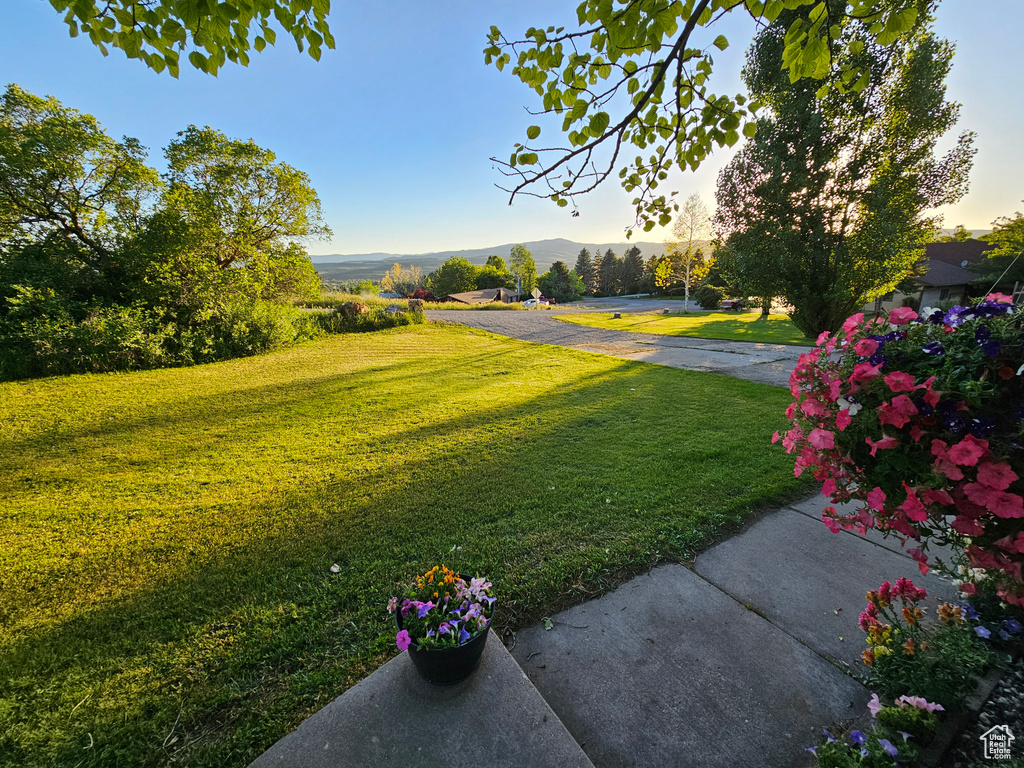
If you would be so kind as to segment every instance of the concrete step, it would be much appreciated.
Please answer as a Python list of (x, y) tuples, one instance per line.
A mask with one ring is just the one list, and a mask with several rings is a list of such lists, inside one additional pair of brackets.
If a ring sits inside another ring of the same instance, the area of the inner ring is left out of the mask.
[(312, 716), (251, 764), (251, 768), (365, 768), (381, 766), (486, 766), (496, 768), (531, 766), (559, 768), (595, 768), (496, 636), (489, 636), (480, 665), (466, 681), (447, 687), (433, 686), (418, 676), (407, 653), (402, 653)]
[(609, 594), (556, 615), (553, 629), (535, 626), (519, 632), (512, 654), (595, 765), (604, 768), (783, 766), (806, 765), (805, 748), (818, 742), (823, 725), (862, 714), (870, 695), (865, 688), (785, 632), (681, 565), (665, 565), (639, 576)]
[(696, 572), (741, 603), (746, 604), (817, 653), (865, 676), (868, 671), (859, 658), (866, 647), (863, 633), (858, 626), (858, 618), (866, 603), (865, 594), (887, 580), (895, 583), (898, 577), (907, 577), (928, 591), (929, 614), (933, 617), (936, 603), (956, 599), (954, 583), (933, 573), (922, 575), (916, 562), (907, 555), (890, 550), (893, 541), (876, 542), (851, 532), (832, 533), (820, 520), (821, 505), (817, 505), (818, 520), (788, 508), (766, 514), (741, 534), (721, 542), (698, 556), (695, 565)]

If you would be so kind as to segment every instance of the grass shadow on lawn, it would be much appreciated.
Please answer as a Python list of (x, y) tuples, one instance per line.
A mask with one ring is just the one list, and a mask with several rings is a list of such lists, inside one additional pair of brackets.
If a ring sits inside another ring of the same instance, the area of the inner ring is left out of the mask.
[[(50, 539), (35, 543), (40, 562), (15, 561), (2, 588), (9, 598), (3, 619), (0, 761), (16, 765), (242, 765), (395, 652), (384, 604), (400, 582), (438, 562), (492, 576), (501, 597), (501, 627), (515, 628), (599, 592), (662, 559), (682, 560), (757, 510), (802, 492), (782, 452), (761, 449), (781, 418), (786, 393), (763, 385), (519, 343), (457, 328), (436, 337), (451, 343), (440, 355), (400, 354), (385, 365), (371, 359), (387, 347), (378, 339), (355, 343), (370, 351), (368, 363), (333, 372), (303, 365), (280, 381), (240, 386), (240, 370), (258, 376), (302, 351), (226, 364), (219, 378), (208, 370), (153, 375), (157, 381), (221, 386), (197, 398), (180, 391), (133, 410), (118, 383), (154, 385), (145, 379), (91, 377), (51, 382), (53, 398), (80, 384), (108, 399), (94, 402), (92, 423), (60, 429), (59, 450), (26, 434), (13, 439), (41, 473), (65, 473), (59, 489), (72, 503), (30, 506), (21, 518)], [(130, 501), (147, 486), (156, 499), (131, 515), (120, 492), (134, 471)], [(104, 463), (135, 453), (140, 462), (96, 478)], [(0, 498), (30, 498), (11, 481)], [(63, 450), (89, 478), (71, 476)], [(97, 505), (95, 521), (74, 504)], [(392, 339), (427, 339), (417, 329)], [(105, 419), (120, 411), (123, 424), (104, 424)]]

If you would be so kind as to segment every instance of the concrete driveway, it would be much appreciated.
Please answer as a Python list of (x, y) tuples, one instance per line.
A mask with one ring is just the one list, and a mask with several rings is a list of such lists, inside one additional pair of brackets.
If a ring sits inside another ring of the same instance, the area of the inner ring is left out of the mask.
[(502, 311), (472, 310), (426, 310), (428, 319), (458, 323), (512, 338), (606, 354), (620, 358), (707, 372), (712, 372), (782, 387), (788, 386), (789, 375), (805, 348), (784, 345), (644, 334), (593, 328), (558, 321), (554, 315), (581, 312), (659, 312), (666, 307), (675, 311), (681, 310), (680, 301), (660, 302), (648, 300), (603, 299), (588, 301), (586, 308), (566, 307), (549, 310)]

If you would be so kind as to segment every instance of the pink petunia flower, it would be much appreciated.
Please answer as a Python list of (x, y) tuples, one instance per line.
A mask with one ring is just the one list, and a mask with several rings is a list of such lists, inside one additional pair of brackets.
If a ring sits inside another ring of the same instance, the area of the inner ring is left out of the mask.
[(865, 437), (865, 441), (871, 448), (870, 455), (874, 457), (878, 449), (891, 449), (898, 446), (899, 442), (896, 438), (888, 436), (883, 436), (883, 438), (876, 442), (869, 437)]
[(1012, 297), (1005, 294), (999, 293), (994, 292), (985, 297), (987, 301), (995, 301), (993, 302), (1012, 304)]
[(849, 317), (842, 325), (842, 330), (847, 336), (847, 340), (853, 334), (864, 320), (864, 313), (858, 313)]
[(873, 339), (865, 338), (857, 342), (854, 346), (854, 351), (859, 355), (863, 357), (869, 357), (877, 351), (879, 345), (877, 341)]
[(407, 630), (403, 629), (396, 634), (396, 645), (400, 651), (404, 651), (408, 649), (412, 642), (411, 638)]
[(908, 696), (904, 695), (895, 700), (896, 705), (901, 707), (907, 705), (932, 712), (937, 711), (944, 711), (943, 705), (935, 703), (930, 703), (922, 697), (914, 696)]
[(834, 434), (830, 431), (818, 428), (813, 429), (808, 437), (808, 441), (815, 449), (824, 450), (832, 449), (835, 447)]
[(869, 508), (878, 511), (883, 511), (886, 496), (885, 492), (879, 487), (876, 487), (867, 494), (867, 501)]
[(946, 453), (947, 459), (957, 465), (966, 466), (975, 466), (988, 452), (988, 441), (978, 439), (971, 435), (967, 435), (964, 439), (950, 448)]
[(893, 392), (906, 392), (916, 390), (914, 376), (901, 371), (896, 371), (885, 376), (884, 381)]
[(918, 319), (919, 315), (910, 307), (899, 307), (891, 311), (888, 316), (889, 322), (894, 325), (904, 325), (914, 320)]
[(839, 431), (843, 431), (853, 421), (850, 413), (850, 409), (840, 409), (836, 415), (836, 426)]
[(927, 519), (927, 511), (925, 507), (917, 496), (915, 491), (908, 487), (904, 482), (904, 486), (908, 494), (906, 499), (900, 507), (906, 514), (909, 519), (916, 522), (921, 522)]
[(978, 482), (1000, 491), (1006, 490), (1012, 482), (1018, 479), (1018, 475), (1012, 471), (1008, 463), (997, 463), (987, 462), (980, 465), (978, 469)]
[(880, 701), (877, 692), (872, 697), (867, 706), (868, 709), (872, 717), (876, 717), (883, 707)]

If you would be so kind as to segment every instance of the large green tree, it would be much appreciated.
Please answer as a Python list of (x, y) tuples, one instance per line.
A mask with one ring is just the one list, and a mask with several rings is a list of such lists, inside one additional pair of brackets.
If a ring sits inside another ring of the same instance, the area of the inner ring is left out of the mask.
[(1024, 215), (1019, 211), (1012, 217), (1001, 217), (993, 222), (994, 231), (980, 238), (993, 246), (992, 250), (986, 252), (986, 260), (971, 268), (980, 275), (975, 285), (986, 290), (994, 285), (1004, 290), (1012, 290), (1017, 283), (1024, 282)]
[(597, 288), (596, 278), (597, 272), (592, 256), (587, 248), (582, 248), (578, 255), (574, 270), (583, 283), (586, 294), (593, 294)]
[(72, 37), (84, 34), (106, 55), (109, 47), (121, 49), (129, 58), (138, 59), (157, 72), (168, 71), (173, 77), (178, 77), (181, 56), (187, 52), (189, 65), (213, 75), (228, 61), (245, 66), (250, 62), (250, 50), (260, 51), (276, 42), (277, 30), (283, 31), (294, 39), (299, 51), (306, 49), (314, 60), (320, 60), (323, 48), (334, 49), (335, 42), (327, 23), (331, 0), (237, 0), (231, 3), (206, 0), (48, 0), (63, 15)]
[(715, 147), (735, 145), (741, 134), (753, 135), (754, 107), (743, 94), (728, 97), (710, 90), (715, 53), (730, 44), (724, 35), (714, 35), (713, 26), (729, 11), (748, 13), (758, 24), (775, 22), (784, 10), (791, 10), (785, 37), (771, 65), (792, 81), (810, 77), (812, 90), (864, 90), (873, 75), (859, 58), (860, 47), (868, 42), (889, 46), (909, 35), (925, 0), (856, 0), (847, 4), (813, 0), (586, 0), (577, 7), (578, 26), (571, 28), (544, 26), (529, 28), (521, 38), (509, 38), (492, 26), (484, 61), (501, 69), (506, 67), (541, 98), (540, 112), (561, 117), (560, 136), (552, 142), (539, 142), (541, 125), (527, 126), (525, 139), (515, 144), (507, 161), (493, 158), (510, 178), (509, 195), (526, 194), (550, 198), (565, 207), (616, 174), (625, 190), (635, 194), (637, 220), (647, 232), (657, 224), (669, 225), (677, 205), (659, 190), (672, 168), (696, 168)]
[(472, 291), (477, 289), (477, 278), (479, 269), (463, 257), (453, 255), (436, 270), (427, 276), (427, 285), (437, 297), (442, 298), (448, 295)]
[(531, 253), (523, 244), (513, 245), (510, 251), (509, 268), (515, 279), (519, 293), (524, 297), (531, 293), (537, 285), (537, 274), (536, 265)]
[(38, 240), (51, 236), (64, 238), (67, 252), (79, 260), (85, 268), (102, 271), (109, 267), (113, 250), (140, 228), (161, 183), (156, 171), (146, 165), (146, 152), (136, 139), (126, 138), (119, 142), (107, 135), (95, 117), (64, 106), (53, 97), (38, 97), (13, 84), (7, 87), (0, 101), (0, 238), (20, 237)]
[(910, 38), (887, 48), (876, 43), (855, 24), (844, 29), (848, 47), (859, 41), (856, 60), (870, 76), (870, 85), (860, 92), (841, 92), (838, 86), (822, 97), (810, 81), (791, 82), (776, 67), (794, 19), (788, 12), (758, 35), (749, 53), (744, 75), (749, 90), (766, 105), (768, 112), (759, 122), (756, 135), (720, 173), (716, 222), (736, 260), (768, 258), (778, 271), (781, 292), (793, 307), (792, 320), (809, 337), (839, 328), (844, 319), (869, 299), (892, 290), (913, 268), (937, 225), (924, 211), (956, 201), (965, 193), (973, 152), (971, 133), (962, 134), (954, 148), (942, 157), (935, 154), (936, 142), (954, 125), (960, 108), (945, 100), (945, 81), (953, 54), (952, 46), (934, 36), (924, 7)]

